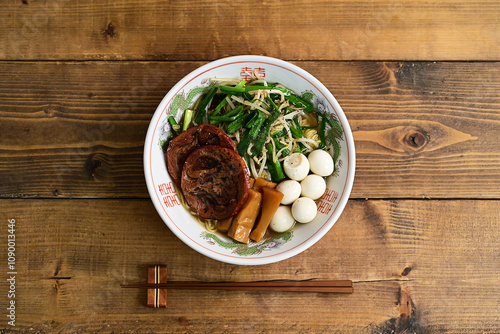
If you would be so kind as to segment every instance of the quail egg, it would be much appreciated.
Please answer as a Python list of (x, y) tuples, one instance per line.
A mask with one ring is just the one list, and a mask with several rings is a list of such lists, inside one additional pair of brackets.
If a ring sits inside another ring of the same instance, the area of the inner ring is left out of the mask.
[(269, 227), (274, 231), (279, 233), (284, 232), (290, 229), (294, 225), (295, 221), (292, 215), (290, 207), (281, 205), (279, 206), (270, 223)]
[(330, 154), (325, 151), (317, 149), (313, 151), (308, 155), (308, 159), (311, 171), (315, 174), (322, 176), (328, 176), (332, 174), (334, 170), (334, 164), (333, 159)]
[(289, 178), (293, 180), (300, 181), (308, 175), (309, 171), (310, 164), (308, 158), (304, 154), (300, 153), (293, 153), (286, 158), (283, 163), (283, 168), (285, 173)]
[(309, 174), (306, 178), (302, 180), (300, 184), (301, 188), (301, 196), (310, 198), (313, 200), (320, 198), (325, 192), (326, 188), (326, 184), (325, 180), (321, 176), (314, 174)]
[(299, 182), (294, 180), (285, 180), (287, 181), (283, 181), (276, 186), (276, 190), (280, 191), (284, 195), (282, 199), (281, 204), (286, 205), (292, 204), (296, 199), (300, 197), (301, 193), (301, 186)]
[(295, 220), (300, 223), (308, 223), (313, 220), (316, 216), (317, 212), (317, 206), (315, 202), (311, 199), (307, 197), (301, 197), (295, 201), (292, 206), (292, 215)]

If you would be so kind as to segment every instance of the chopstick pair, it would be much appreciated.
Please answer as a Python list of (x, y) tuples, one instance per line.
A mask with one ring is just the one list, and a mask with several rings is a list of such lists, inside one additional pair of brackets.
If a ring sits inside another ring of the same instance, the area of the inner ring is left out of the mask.
[(288, 292), (305, 292), (328, 293), (353, 293), (353, 289), (352, 282), (347, 280), (335, 281), (329, 280), (325, 281), (321, 280), (313, 281), (279, 281), (245, 282), (216, 282), (208, 283), (171, 283), (149, 284), (140, 284), (122, 285), (121, 288), (137, 288), (160, 289), (178, 289), (201, 290), (219, 290), (242, 291), (265, 291)]
[(251, 282), (199, 282), (189, 283), (173, 282), (167, 283), (167, 266), (148, 267), (148, 283), (144, 284), (135, 284), (121, 285), (122, 288), (144, 288), (148, 289), (148, 307), (166, 307), (166, 289), (214, 290), (243, 291), (260, 291), (283, 292), (303, 292), (326, 293), (353, 293), (353, 285), (351, 280), (318, 280), (296, 281), (282, 280)]

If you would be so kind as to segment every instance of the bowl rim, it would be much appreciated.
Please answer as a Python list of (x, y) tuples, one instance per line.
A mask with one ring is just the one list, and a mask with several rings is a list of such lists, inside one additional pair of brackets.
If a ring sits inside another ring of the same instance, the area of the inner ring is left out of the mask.
[[(158, 105), (150, 121), (145, 139), (143, 155), (143, 164), (146, 184), (151, 201), (160, 217), (170, 230), (184, 243), (196, 251), (212, 259), (226, 263), (240, 265), (260, 265), (274, 263), (290, 258), (303, 252), (320, 240), (334, 225), (342, 213), (349, 199), (354, 180), (356, 158), (353, 135), (348, 121), (340, 105), (331, 92), (314, 76), (298, 66), (286, 61), (272, 57), (255, 55), (237, 55), (223, 58), (208, 62), (192, 71), (179, 80), (166, 94)], [(153, 140), (156, 130), (164, 112), (173, 98), (186, 85), (195, 78), (210, 70), (233, 63), (246, 63), (244, 62), (263, 63), (273, 65), (290, 71), (301, 77), (317, 89), (332, 106), (340, 124), (343, 128), (348, 158), (347, 175), (343, 191), (332, 215), (328, 218), (317, 232), (293, 248), (284, 251), (255, 258), (250, 257), (230, 256), (213, 251), (194, 242), (180, 230), (172, 226), (171, 217), (167, 218), (160, 201), (156, 200), (157, 195), (154, 186), (151, 171), (151, 153), (153, 149)]]

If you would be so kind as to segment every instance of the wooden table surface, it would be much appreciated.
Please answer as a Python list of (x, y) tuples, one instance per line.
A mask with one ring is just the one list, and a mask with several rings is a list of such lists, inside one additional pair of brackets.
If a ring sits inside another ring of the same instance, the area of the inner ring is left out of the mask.
[[(78, 1), (18, 0), (1, 3), (0, 17), (0, 333), (389, 333), (500, 333), (500, 65), (500, 1), (344, 1), (190, 1)], [(188, 72), (214, 59), (239, 54), (256, 54), (281, 58), (304, 68), (324, 83), (341, 104), (353, 130), (357, 156), (356, 178), (349, 202), (334, 228), (316, 245), (291, 259), (264, 266), (239, 266), (220, 263), (198, 254), (175, 237), (161, 220), (148, 197), (143, 174), (142, 155), (145, 134), (154, 110), (168, 90)], [(122, 283), (145, 282), (147, 267), (156, 264), (169, 265), (169, 281), (248, 281), (282, 279), (351, 279), (354, 283), (353, 295), (169, 290), (167, 309), (147, 309), (144, 290), (120, 289)], [(15, 234), (15, 264), (9, 269), (9, 236)], [(11, 301), (15, 301), (15, 323), (9, 318)], [(8, 226), (15, 221), (14, 231)]]

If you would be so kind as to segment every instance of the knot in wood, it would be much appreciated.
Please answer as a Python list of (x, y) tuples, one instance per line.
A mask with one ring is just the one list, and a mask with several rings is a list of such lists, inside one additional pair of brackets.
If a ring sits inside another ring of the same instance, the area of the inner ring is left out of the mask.
[(45, 113), (47, 118), (48, 117), (56, 117), (56, 116), (60, 111), (60, 106), (53, 105), (50, 105), (42, 111), (46, 112)]
[(115, 26), (111, 23), (109, 23), (106, 29), (103, 29), (101, 33), (102, 33), (102, 35), (111, 37), (112, 38), (116, 37), (117, 35), (117, 33), (115, 31)]
[(91, 179), (95, 177), (97, 173), (97, 171), (102, 165), (102, 163), (98, 156), (95, 155), (97, 154), (90, 154), (85, 163), (85, 169), (89, 178), (91, 178)]
[(428, 141), (426, 135), (419, 131), (411, 131), (405, 135), (404, 140), (403, 139), (404, 144), (411, 148), (415, 149), (419, 149), (423, 147), (427, 144)]

